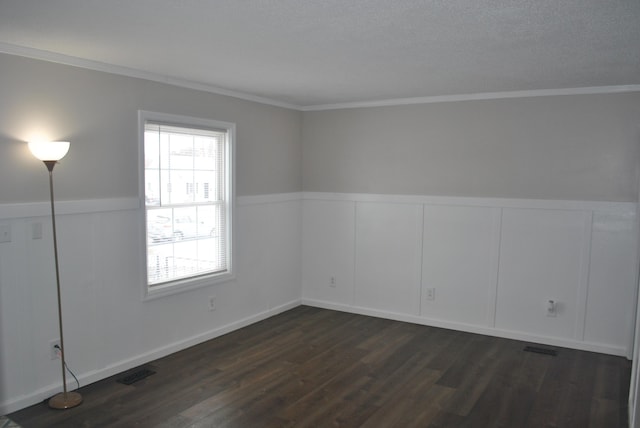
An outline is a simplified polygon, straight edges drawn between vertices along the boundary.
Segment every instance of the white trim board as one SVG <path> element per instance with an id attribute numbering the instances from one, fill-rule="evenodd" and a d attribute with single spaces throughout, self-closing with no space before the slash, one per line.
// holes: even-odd
<path id="1" fill-rule="evenodd" d="M 55 205 L 56 215 L 110 212 L 117 211 L 134 210 L 140 208 L 140 200 L 137 198 L 109 198 L 105 199 L 74 200 L 68 201 L 55 201 Z M 0 220 L 49 216 L 51 213 L 50 201 L 45 202 L 39 202 L 0 204 Z"/>
<path id="2" fill-rule="evenodd" d="M 509 208 L 585 210 L 625 212 L 632 215 L 636 213 L 637 203 L 630 202 L 524 199 L 510 198 L 437 196 L 423 195 L 406 195 L 316 192 L 290 192 L 286 193 L 238 196 L 236 201 L 239 206 L 306 200 L 346 201 L 363 202 L 377 202 L 465 206 L 475 206 Z M 114 198 L 60 201 L 55 201 L 56 215 L 119 211 L 140 209 L 140 199 L 133 197 L 124 198 Z M 50 202 L 35 202 L 0 204 L 0 220 L 46 216 L 50 214 Z"/>
<path id="3" fill-rule="evenodd" d="M 376 202 L 402 204 L 418 204 L 460 206 L 492 207 L 501 208 L 577 210 L 615 212 L 624 212 L 634 215 L 637 208 L 637 202 L 582 201 L 578 200 L 558 200 L 480 197 L 435 196 L 427 195 L 403 195 L 381 194 L 345 193 L 317 192 L 303 192 L 303 200 L 347 201 L 354 202 Z"/>
<path id="4" fill-rule="evenodd" d="M 235 98 L 258 103 L 300 111 L 313 111 L 405 105 L 465 101 L 552 96 L 602 94 L 640 92 L 640 85 L 624 85 L 589 87 L 525 90 L 480 93 L 440 95 L 393 99 L 349 102 L 332 104 L 302 106 L 216 86 L 187 80 L 117 65 L 105 63 L 39 49 L 0 42 L 0 53 L 35 59 L 97 71 L 158 82 L 171 85 Z"/>
<path id="5" fill-rule="evenodd" d="M 71 66 L 118 75 L 142 79 L 200 91 L 222 95 L 253 102 L 295 110 L 300 110 L 299 106 L 267 98 L 197 82 L 187 80 L 122 66 L 95 61 L 54 52 L 0 42 L 0 53 L 18 56 Z"/>
<path id="6" fill-rule="evenodd" d="M 139 198 L 130 197 L 128 198 L 115 198 L 59 201 L 55 201 L 55 205 L 56 215 L 62 215 L 105 212 L 134 210 L 140 208 L 141 204 Z M 50 215 L 50 202 L 33 202 L 0 204 L 0 220 L 5 220 L 23 218 L 41 217 Z M 241 206 L 300 201 L 303 194 L 300 192 L 245 196 L 239 196 L 236 200 L 237 204 Z"/>
<path id="7" fill-rule="evenodd" d="M 302 107 L 301 111 L 317 111 L 360 108 L 382 107 L 408 105 L 442 103 L 447 102 L 520 98 L 572 95 L 587 95 L 621 93 L 640 92 L 640 85 L 619 85 L 615 86 L 585 87 L 510 91 L 447 95 L 418 97 L 395 99 L 345 103 L 331 104 Z"/>
<path id="8" fill-rule="evenodd" d="M 239 206 L 310 200 L 372 202 L 466 206 L 482 206 L 486 207 L 548 209 L 584 210 L 626 212 L 632 215 L 636 213 L 637 206 L 636 202 L 620 202 L 528 199 L 471 197 L 434 196 L 424 195 L 398 195 L 347 193 L 315 192 L 291 192 L 287 193 L 239 196 L 236 201 Z M 134 210 L 140 208 L 140 202 L 139 198 L 115 198 L 59 201 L 55 202 L 56 214 L 59 215 Z M 23 218 L 38 217 L 50 215 L 50 202 L 35 202 L 0 204 L 0 220 Z"/>

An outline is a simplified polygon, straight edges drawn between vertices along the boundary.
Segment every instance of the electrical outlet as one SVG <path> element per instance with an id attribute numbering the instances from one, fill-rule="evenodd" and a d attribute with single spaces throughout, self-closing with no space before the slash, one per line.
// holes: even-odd
<path id="1" fill-rule="evenodd" d="M 435 288 L 427 288 L 426 291 L 426 300 L 434 301 L 435 299 Z"/>
<path id="2" fill-rule="evenodd" d="M 557 315 L 558 309 L 558 305 L 557 301 L 552 300 L 548 300 L 547 305 L 547 314 L 546 312 L 547 317 L 556 317 Z"/>
<path id="3" fill-rule="evenodd" d="M 4 224 L 0 225 L 0 242 L 11 242 L 11 226 L 7 224 Z"/>
<path id="4" fill-rule="evenodd" d="M 42 239 L 43 235 L 42 227 L 42 223 L 40 222 L 35 222 L 31 224 L 32 228 L 32 239 L 36 240 L 37 239 Z"/>
<path id="5" fill-rule="evenodd" d="M 337 283 L 336 280 L 337 279 L 333 276 L 331 276 L 330 279 L 329 283 L 330 287 L 334 287 L 335 288 Z"/>
<path id="6" fill-rule="evenodd" d="M 216 297 L 217 296 L 213 295 L 209 297 L 209 311 L 215 311 L 216 307 Z"/>
<path id="7" fill-rule="evenodd" d="M 60 339 L 56 339 L 49 342 L 49 346 L 50 358 L 51 360 L 55 360 L 59 358 L 60 346 Z"/>

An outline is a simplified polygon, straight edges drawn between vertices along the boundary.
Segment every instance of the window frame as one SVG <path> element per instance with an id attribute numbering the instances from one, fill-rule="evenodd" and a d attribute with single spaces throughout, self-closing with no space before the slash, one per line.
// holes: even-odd
<path id="1" fill-rule="evenodd" d="M 143 292 L 142 300 L 149 300 L 203 287 L 230 281 L 235 279 L 235 235 L 234 231 L 236 198 L 235 189 L 236 176 L 235 151 L 235 139 L 236 127 L 234 123 L 194 117 L 140 110 L 138 110 L 138 168 L 139 176 L 138 189 L 140 204 L 139 222 L 141 233 L 141 259 L 143 263 L 141 271 Z M 185 278 L 181 278 L 163 283 L 150 285 L 148 278 L 148 266 L 147 261 L 148 249 L 146 193 L 145 186 L 145 152 L 144 148 L 145 130 L 147 122 L 160 123 L 165 125 L 189 128 L 200 128 L 218 130 L 225 130 L 227 134 L 227 148 L 224 161 L 227 167 L 226 182 L 226 194 L 227 198 L 226 209 L 226 255 L 227 267 L 224 272 L 199 274 Z"/>

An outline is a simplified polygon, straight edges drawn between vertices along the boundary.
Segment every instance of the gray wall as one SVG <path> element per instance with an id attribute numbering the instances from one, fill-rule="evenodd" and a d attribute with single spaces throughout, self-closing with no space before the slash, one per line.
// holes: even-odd
<path id="1" fill-rule="evenodd" d="M 300 112 L 219 95 L 143 80 L 8 55 L 0 53 L 0 203 L 29 202 L 47 200 L 46 169 L 30 155 L 25 143 L 35 131 L 47 134 L 50 139 L 71 141 L 71 149 L 55 172 L 57 199 L 65 200 L 136 197 L 138 180 L 137 109 L 185 115 L 237 123 L 237 192 L 238 196 L 301 191 L 301 116 Z"/>
<path id="2" fill-rule="evenodd" d="M 305 191 L 463 196 L 608 201 L 637 201 L 637 179 L 640 139 L 640 93 L 559 96 L 349 109 L 309 112 L 303 115 L 303 187 Z"/>
<path id="3" fill-rule="evenodd" d="M 70 139 L 72 149 L 56 172 L 57 197 L 62 200 L 128 197 L 137 196 L 137 109 L 195 116 L 237 123 L 237 195 L 249 195 L 304 191 L 623 201 L 636 201 L 640 131 L 640 93 L 543 97 L 333 110 L 304 113 L 175 86 L 8 55 L 0 53 L 0 203 L 46 201 L 48 188 L 41 183 L 47 171 L 30 155 L 24 142 L 37 130 L 54 139 Z"/>

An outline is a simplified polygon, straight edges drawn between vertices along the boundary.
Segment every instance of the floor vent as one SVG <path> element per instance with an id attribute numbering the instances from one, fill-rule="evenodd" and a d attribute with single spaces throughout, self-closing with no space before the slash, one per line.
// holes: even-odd
<path id="1" fill-rule="evenodd" d="M 558 355 L 558 351 L 553 349 L 540 347 L 530 346 L 526 346 L 523 351 L 538 353 L 547 355 L 556 356 Z"/>
<path id="2" fill-rule="evenodd" d="M 117 382 L 127 385 L 130 385 L 147 377 L 156 373 L 149 369 L 141 369 L 134 372 L 128 374 L 121 378 L 117 379 Z"/>

